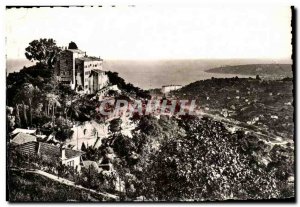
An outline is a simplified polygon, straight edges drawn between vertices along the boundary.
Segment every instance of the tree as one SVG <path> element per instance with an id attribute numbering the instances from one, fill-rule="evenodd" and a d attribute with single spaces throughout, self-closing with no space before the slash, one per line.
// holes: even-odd
<path id="1" fill-rule="evenodd" d="M 56 133 L 55 138 L 60 141 L 64 142 L 66 140 L 71 138 L 74 132 L 74 131 L 69 128 L 59 128 Z"/>
<path id="2" fill-rule="evenodd" d="M 78 120 L 80 116 L 81 112 L 79 108 L 79 105 L 75 103 L 71 103 L 71 104 L 66 106 L 65 113 L 67 119 L 67 116 L 69 116 L 71 120 Z"/>
<path id="3" fill-rule="evenodd" d="M 39 88 L 32 86 L 34 85 L 29 84 L 25 84 L 24 87 L 23 92 L 26 98 L 27 96 L 28 100 L 30 115 L 30 123 L 32 126 L 32 109 L 33 99 L 38 98 L 40 94 L 40 92 Z"/>
<path id="4" fill-rule="evenodd" d="M 75 42 L 71 41 L 69 44 L 68 49 L 78 49 L 78 48 Z"/>
<path id="5" fill-rule="evenodd" d="M 84 151 L 84 153 L 87 149 L 84 142 L 83 142 L 81 147 L 81 151 Z"/>
<path id="6" fill-rule="evenodd" d="M 256 80 L 261 80 L 260 76 L 258 75 L 256 75 Z"/>
<path id="7" fill-rule="evenodd" d="M 12 107 L 8 107 L 7 105 L 6 110 L 6 123 L 8 131 L 8 132 L 12 131 L 15 125 L 15 116 L 13 116 L 13 109 Z"/>
<path id="8" fill-rule="evenodd" d="M 23 107 L 23 111 L 24 123 L 27 128 L 28 125 L 27 111 L 27 107 L 24 103 L 23 101 L 22 105 Z"/>
<path id="9" fill-rule="evenodd" d="M 99 174 L 97 170 L 93 165 L 90 165 L 86 168 L 82 168 L 81 171 L 80 177 L 78 183 L 88 188 L 95 189 L 99 188 L 99 186 L 101 183 L 101 181 L 99 179 Z"/>
<path id="10" fill-rule="evenodd" d="M 41 62 L 39 63 L 47 64 L 51 67 L 54 63 L 56 59 L 56 55 L 59 53 L 60 49 L 61 48 L 57 47 L 55 40 L 51 39 L 42 38 L 38 40 L 32 40 L 34 41 L 30 42 L 28 47 L 24 49 L 26 50 L 25 54 L 26 58 L 31 61 L 35 60 Z"/>
<path id="11" fill-rule="evenodd" d="M 118 73 L 109 71 L 106 73 L 109 79 L 109 82 L 113 85 L 117 85 L 119 89 L 122 89 L 128 93 L 132 94 L 132 93 L 139 97 L 144 98 L 151 98 L 149 91 L 145 91 L 141 89 L 138 87 L 136 87 L 129 83 L 127 84 L 123 78 L 119 77 Z"/>
<path id="12" fill-rule="evenodd" d="M 46 95 L 47 109 L 46 113 L 48 117 L 50 115 L 50 111 L 52 111 L 52 117 L 54 123 L 55 118 L 54 120 L 55 116 L 54 118 L 55 112 L 57 107 L 61 107 L 61 105 L 59 101 L 59 96 L 55 94 L 51 93 L 49 93 Z"/>
<path id="13" fill-rule="evenodd" d="M 145 195 L 148 199 L 174 201 L 190 199 L 195 200 L 221 200 L 230 198 L 247 199 L 265 199 L 278 197 L 279 191 L 276 181 L 274 172 L 268 172 L 266 167 L 258 161 L 254 155 L 244 152 L 240 145 L 236 134 L 230 134 L 222 123 L 213 121 L 209 119 L 202 119 L 197 118 L 184 120 L 186 132 L 186 136 L 167 140 L 163 143 L 158 152 L 152 156 L 151 160 L 146 163 L 142 168 L 144 173 L 139 188 L 140 194 Z"/>
<path id="14" fill-rule="evenodd" d="M 25 127 L 28 126 L 27 112 L 27 108 L 29 108 L 29 124 L 32 125 L 32 109 L 35 108 L 36 104 L 37 104 L 40 97 L 41 96 L 40 91 L 38 87 L 34 87 L 32 84 L 28 83 L 24 83 L 19 89 L 17 92 L 15 97 L 14 98 L 15 102 L 18 103 L 22 104 L 23 108 L 24 119 L 25 123 Z M 18 109 L 17 108 L 17 113 L 19 113 Z"/>
<path id="15" fill-rule="evenodd" d="M 109 125 L 109 129 L 112 133 L 114 135 L 116 135 L 114 134 L 121 131 L 121 127 L 122 121 L 120 118 L 115 119 L 111 120 Z"/>
<path id="16" fill-rule="evenodd" d="M 16 111 L 15 118 L 16 116 L 15 121 L 16 119 L 15 123 L 16 127 L 21 127 L 21 121 L 19 111 L 19 106 L 20 105 L 16 104 Z"/>
<path id="17" fill-rule="evenodd" d="M 135 149 L 135 145 L 132 140 L 132 139 L 128 137 L 121 134 L 115 136 L 115 139 L 112 146 L 117 155 L 128 158 Z"/>

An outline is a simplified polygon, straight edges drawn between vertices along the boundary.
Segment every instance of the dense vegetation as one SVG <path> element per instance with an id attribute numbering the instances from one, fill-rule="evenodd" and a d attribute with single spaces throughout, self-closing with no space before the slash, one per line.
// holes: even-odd
<path id="1" fill-rule="evenodd" d="M 70 186 L 65 185 L 36 174 L 28 173 L 17 171 L 10 171 L 10 177 L 8 178 L 10 183 L 9 188 L 10 195 L 9 196 L 9 200 L 12 202 L 54 202 L 62 202 L 67 201 L 74 202 L 79 201 L 83 202 L 94 201 L 111 201 L 111 199 L 106 198 L 97 194 L 84 190 L 80 190 Z"/>
<path id="2" fill-rule="evenodd" d="M 118 73 L 109 71 L 105 73 L 108 75 L 109 81 L 112 85 L 116 85 L 121 89 L 133 96 L 143 98 L 151 98 L 148 91 L 146 91 L 134 86 L 134 85 L 130 83 L 126 83 L 124 79 L 120 77 L 119 77 Z"/>
<path id="3" fill-rule="evenodd" d="M 183 122 L 187 135 L 164 143 L 147 171 L 151 177 L 149 185 L 153 188 L 146 192 L 158 200 L 184 200 L 188 199 L 195 200 L 252 199 L 260 199 L 277 198 L 283 196 L 286 192 L 286 183 L 289 176 L 293 175 L 293 150 L 289 149 L 286 155 L 287 159 L 283 159 L 275 166 L 273 161 L 266 165 L 261 160 L 265 153 L 270 153 L 264 143 L 260 143 L 256 137 L 250 137 L 246 136 L 242 133 L 230 134 L 221 123 L 216 122 L 206 119 L 196 119 Z M 281 177 L 279 169 L 284 169 L 287 174 Z M 289 196 L 293 195 L 293 189 L 290 187 Z"/>
<path id="4" fill-rule="evenodd" d="M 116 156 L 112 161 L 119 177 L 125 182 L 126 191 L 124 197 L 129 200 L 141 197 L 145 200 L 164 200 L 168 201 L 189 200 L 262 199 L 289 197 L 294 197 L 294 183 L 289 181 L 294 175 L 294 169 L 293 148 L 289 145 L 276 145 L 272 147 L 254 135 L 250 134 L 246 135 L 241 131 L 230 133 L 222 123 L 214 121 L 208 118 L 185 116 L 178 120 L 174 118 L 162 117 L 158 119 L 151 116 L 144 116 L 137 121 L 138 125 L 132 138 L 116 133 L 113 141 L 103 145 L 99 150 L 100 155 L 109 158 L 113 152 Z M 101 181 L 97 180 L 100 187 Z"/>
<path id="5" fill-rule="evenodd" d="M 294 110 L 293 103 L 293 83 L 291 79 L 277 80 L 267 80 L 241 78 L 212 79 L 194 82 L 171 94 L 180 99 L 187 100 L 196 99 L 197 105 L 203 110 L 209 113 L 216 114 L 237 120 L 246 123 L 251 123 L 248 125 L 259 127 L 266 134 L 270 133 L 290 139 L 293 139 L 294 129 L 293 114 Z"/>
<path id="6" fill-rule="evenodd" d="M 109 133 L 101 141 L 102 145 L 98 148 L 82 145 L 81 149 L 85 152 L 84 160 L 95 161 L 87 168 L 83 168 L 80 174 L 71 167 L 63 166 L 59 160 L 21 154 L 16 150 L 9 151 L 9 167 L 39 169 L 70 180 L 85 187 L 100 191 L 106 191 L 118 194 L 122 200 L 170 201 L 243 199 L 262 199 L 294 197 L 294 147 L 291 142 L 274 144 L 251 132 L 239 131 L 230 132 L 225 124 L 208 117 L 208 113 L 233 119 L 263 131 L 268 135 L 276 135 L 291 139 L 293 138 L 293 111 L 292 80 L 288 78 L 274 81 L 262 80 L 258 75 L 256 79 L 244 79 L 236 78 L 198 81 L 168 95 L 183 100 L 197 100 L 198 109 L 206 111 L 207 115 L 203 117 L 185 116 L 162 116 L 157 117 L 149 115 L 126 117 L 135 125 L 130 136 L 122 134 L 122 118 L 112 119 L 109 123 Z M 95 120 L 104 124 L 105 120 L 96 111 L 100 101 L 93 99 L 93 95 L 78 95 L 68 87 L 59 84 L 53 75 L 52 68 L 57 48 L 53 40 L 41 39 L 31 42 L 27 50 L 27 58 L 39 61 L 36 65 L 22 70 L 18 73 L 9 74 L 7 78 L 7 125 L 8 133 L 16 127 L 35 128 L 47 135 L 51 133 L 62 143 L 72 135 L 71 127 L 74 123 Z M 10 171 L 8 181 L 11 201 L 85 201 L 106 200 L 105 198 L 52 181 L 40 176 L 18 171 Z M 122 90 L 121 94 L 109 94 L 115 99 L 150 99 L 150 93 L 128 83 L 116 73 L 108 71 L 109 82 Z M 69 48 L 77 48 L 76 43 L 70 43 Z M 105 166 L 100 169 L 98 164 Z M 159 94 L 157 90 L 150 91 Z"/>
<path id="7" fill-rule="evenodd" d="M 30 127 L 42 127 L 43 125 L 51 123 L 51 127 L 57 126 L 55 128 L 66 129 L 70 127 L 74 121 L 81 122 L 93 119 L 101 121 L 103 117 L 99 117 L 95 110 L 99 105 L 98 100 L 91 100 L 92 95 L 79 95 L 77 94 L 67 86 L 61 85 L 53 75 L 53 69 L 42 63 L 37 63 L 36 65 L 26 68 L 25 67 L 18 73 L 12 73 L 7 76 L 7 106 L 12 107 L 11 114 L 8 113 L 7 121 L 9 126 L 8 131 L 12 130 L 12 127 L 21 127 L 25 128 Z M 128 97 L 141 98 L 150 98 L 149 93 L 124 81 L 118 74 L 108 71 L 107 73 L 111 84 L 116 85 L 121 89 L 123 95 L 118 98 Z M 64 136 L 67 135 L 64 129 L 60 131 L 63 133 L 62 140 L 65 140 Z M 12 116 L 16 117 L 13 119 L 10 117 Z M 111 95 L 116 97 L 116 94 Z"/>

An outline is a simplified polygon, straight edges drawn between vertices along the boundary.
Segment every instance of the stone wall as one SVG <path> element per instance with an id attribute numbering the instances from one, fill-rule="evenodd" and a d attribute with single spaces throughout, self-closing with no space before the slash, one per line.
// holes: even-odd
<path id="1" fill-rule="evenodd" d="M 67 83 L 71 83 L 73 75 L 73 71 L 72 73 L 73 67 L 73 54 L 71 51 L 65 50 L 66 51 L 62 51 L 60 54 L 58 66 L 58 74 L 60 81 L 67 84 Z"/>

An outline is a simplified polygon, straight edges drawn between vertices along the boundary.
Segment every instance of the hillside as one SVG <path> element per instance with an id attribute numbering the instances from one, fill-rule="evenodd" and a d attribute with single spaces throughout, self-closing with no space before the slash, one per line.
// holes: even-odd
<path id="1" fill-rule="evenodd" d="M 91 127 L 92 136 L 101 135 L 96 132 L 107 126 L 109 131 L 102 136 L 100 147 L 81 145 L 81 150 L 85 152 L 82 160 L 100 163 L 97 167 L 82 168 L 80 174 L 69 168 L 61 167 L 60 162 L 50 163 L 40 156 L 29 156 L 16 152 L 9 155 L 10 167 L 44 170 L 72 181 L 86 188 L 118 194 L 120 199 L 127 201 L 193 201 L 234 199 L 238 200 L 257 199 L 294 198 L 295 194 L 294 190 L 293 99 L 293 81 L 289 78 L 278 80 L 265 80 L 249 78 L 215 78 L 197 81 L 169 94 L 173 98 L 179 100 L 197 100 L 198 110 L 205 112 L 203 116 L 139 115 L 135 113 L 127 117 L 109 118 L 101 115 L 97 109 L 101 102 L 91 94 L 77 94 L 68 87 L 59 84 L 51 75 L 51 71 L 41 65 L 36 65 L 11 74 L 7 78 L 8 108 L 16 109 L 7 118 L 15 116 L 17 121 L 7 122 L 8 129 L 13 130 L 15 126 L 26 128 L 39 126 L 41 132 L 50 137 L 53 132 L 56 139 L 63 144 L 74 132 L 71 126 L 89 121 L 95 121 L 99 127 Z M 10 171 L 8 182 L 10 201 L 101 201 L 107 198 L 73 188 L 37 175 Z M 127 82 L 116 73 L 108 71 L 107 73 L 110 83 L 117 85 L 121 93 L 108 92 L 105 98 L 117 100 L 147 100 L 150 94 L 161 94 L 159 89 L 145 91 Z M 235 123 L 239 121 L 244 127 L 229 126 L 229 123 Z M 118 191 L 124 185 L 125 192 Z M 90 134 L 84 128 L 83 133 Z M 106 168 L 108 163 L 112 168 Z"/>
<path id="2" fill-rule="evenodd" d="M 253 76 L 257 75 L 261 76 L 284 77 L 291 77 L 293 76 L 292 71 L 292 65 L 290 64 L 249 64 L 245 65 L 225 66 L 210 69 L 205 72 L 214 73 L 235 74 L 248 75 Z"/>
<path id="3" fill-rule="evenodd" d="M 16 171 L 10 171 L 9 184 L 10 196 L 9 200 L 12 202 L 23 202 L 27 201 L 32 202 L 49 202 L 53 201 L 60 202 L 70 201 L 74 202 L 83 201 L 87 202 L 88 201 L 107 201 L 107 198 L 102 197 L 94 193 L 88 192 L 86 190 L 82 190 L 63 184 L 53 181 L 47 178 L 40 175 L 20 172 Z M 43 185 L 40 184 L 43 183 Z"/>
<path id="4" fill-rule="evenodd" d="M 293 139 L 294 128 L 293 117 L 294 108 L 293 107 L 293 83 L 290 79 L 278 80 L 260 80 L 249 78 L 231 78 L 227 79 L 213 79 L 194 82 L 173 93 L 175 97 L 185 100 L 191 100 L 196 99 L 197 105 L 202 110 L 208 113 L 235 120 L 242 122 L 246 127 L 254 129 L 268 135 L 272 134 L 286 138 Z"/>

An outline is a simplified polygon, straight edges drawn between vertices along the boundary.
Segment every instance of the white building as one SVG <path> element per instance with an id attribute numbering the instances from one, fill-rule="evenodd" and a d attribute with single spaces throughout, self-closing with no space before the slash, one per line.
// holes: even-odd
<path id="1" fill-rule="evenodd" d="M 73 126 L 71 129 L 73 132 L 72 136 L 70 139 L 66 140 L 66 146 L 70 146 L 69 145 L 73 146 L 73 149 L 77 149 L 80 150 L 83 143 L 87 147 L 91 146 L 92 147 L 98 148 L 101 144 L 101 140 L 102 138 L 107 136 L 108 132 L 108 124 L 100 124 L 93 120 L 94 121 L 89 121 L 85 122 L 82 124 L 77 126 Z"/>
<path id="2" fill-rule="evenodd" d="M 164 85 L 166 86 L 162 86 L 161 92 L 165 94 L 170 92 L 171 91 L 177 90 L 183 87 L 180 85 Z"/>
<path id="3" fill-rule="evenodd" d="M 99 57 L 91 57 L 86 55 L 86 53 L 78 49 L 67 49 L 60 52 L 55 68 L 55 73 L 57 77 L 60 82 L 71 87 L 71 89 L 78 91 L 83 91 L 87 94 L 91 94 L 95 93 L 99 90 L 108 85 L 109 81 L 108 77 L 103 69 L 103 60 Z"/>

